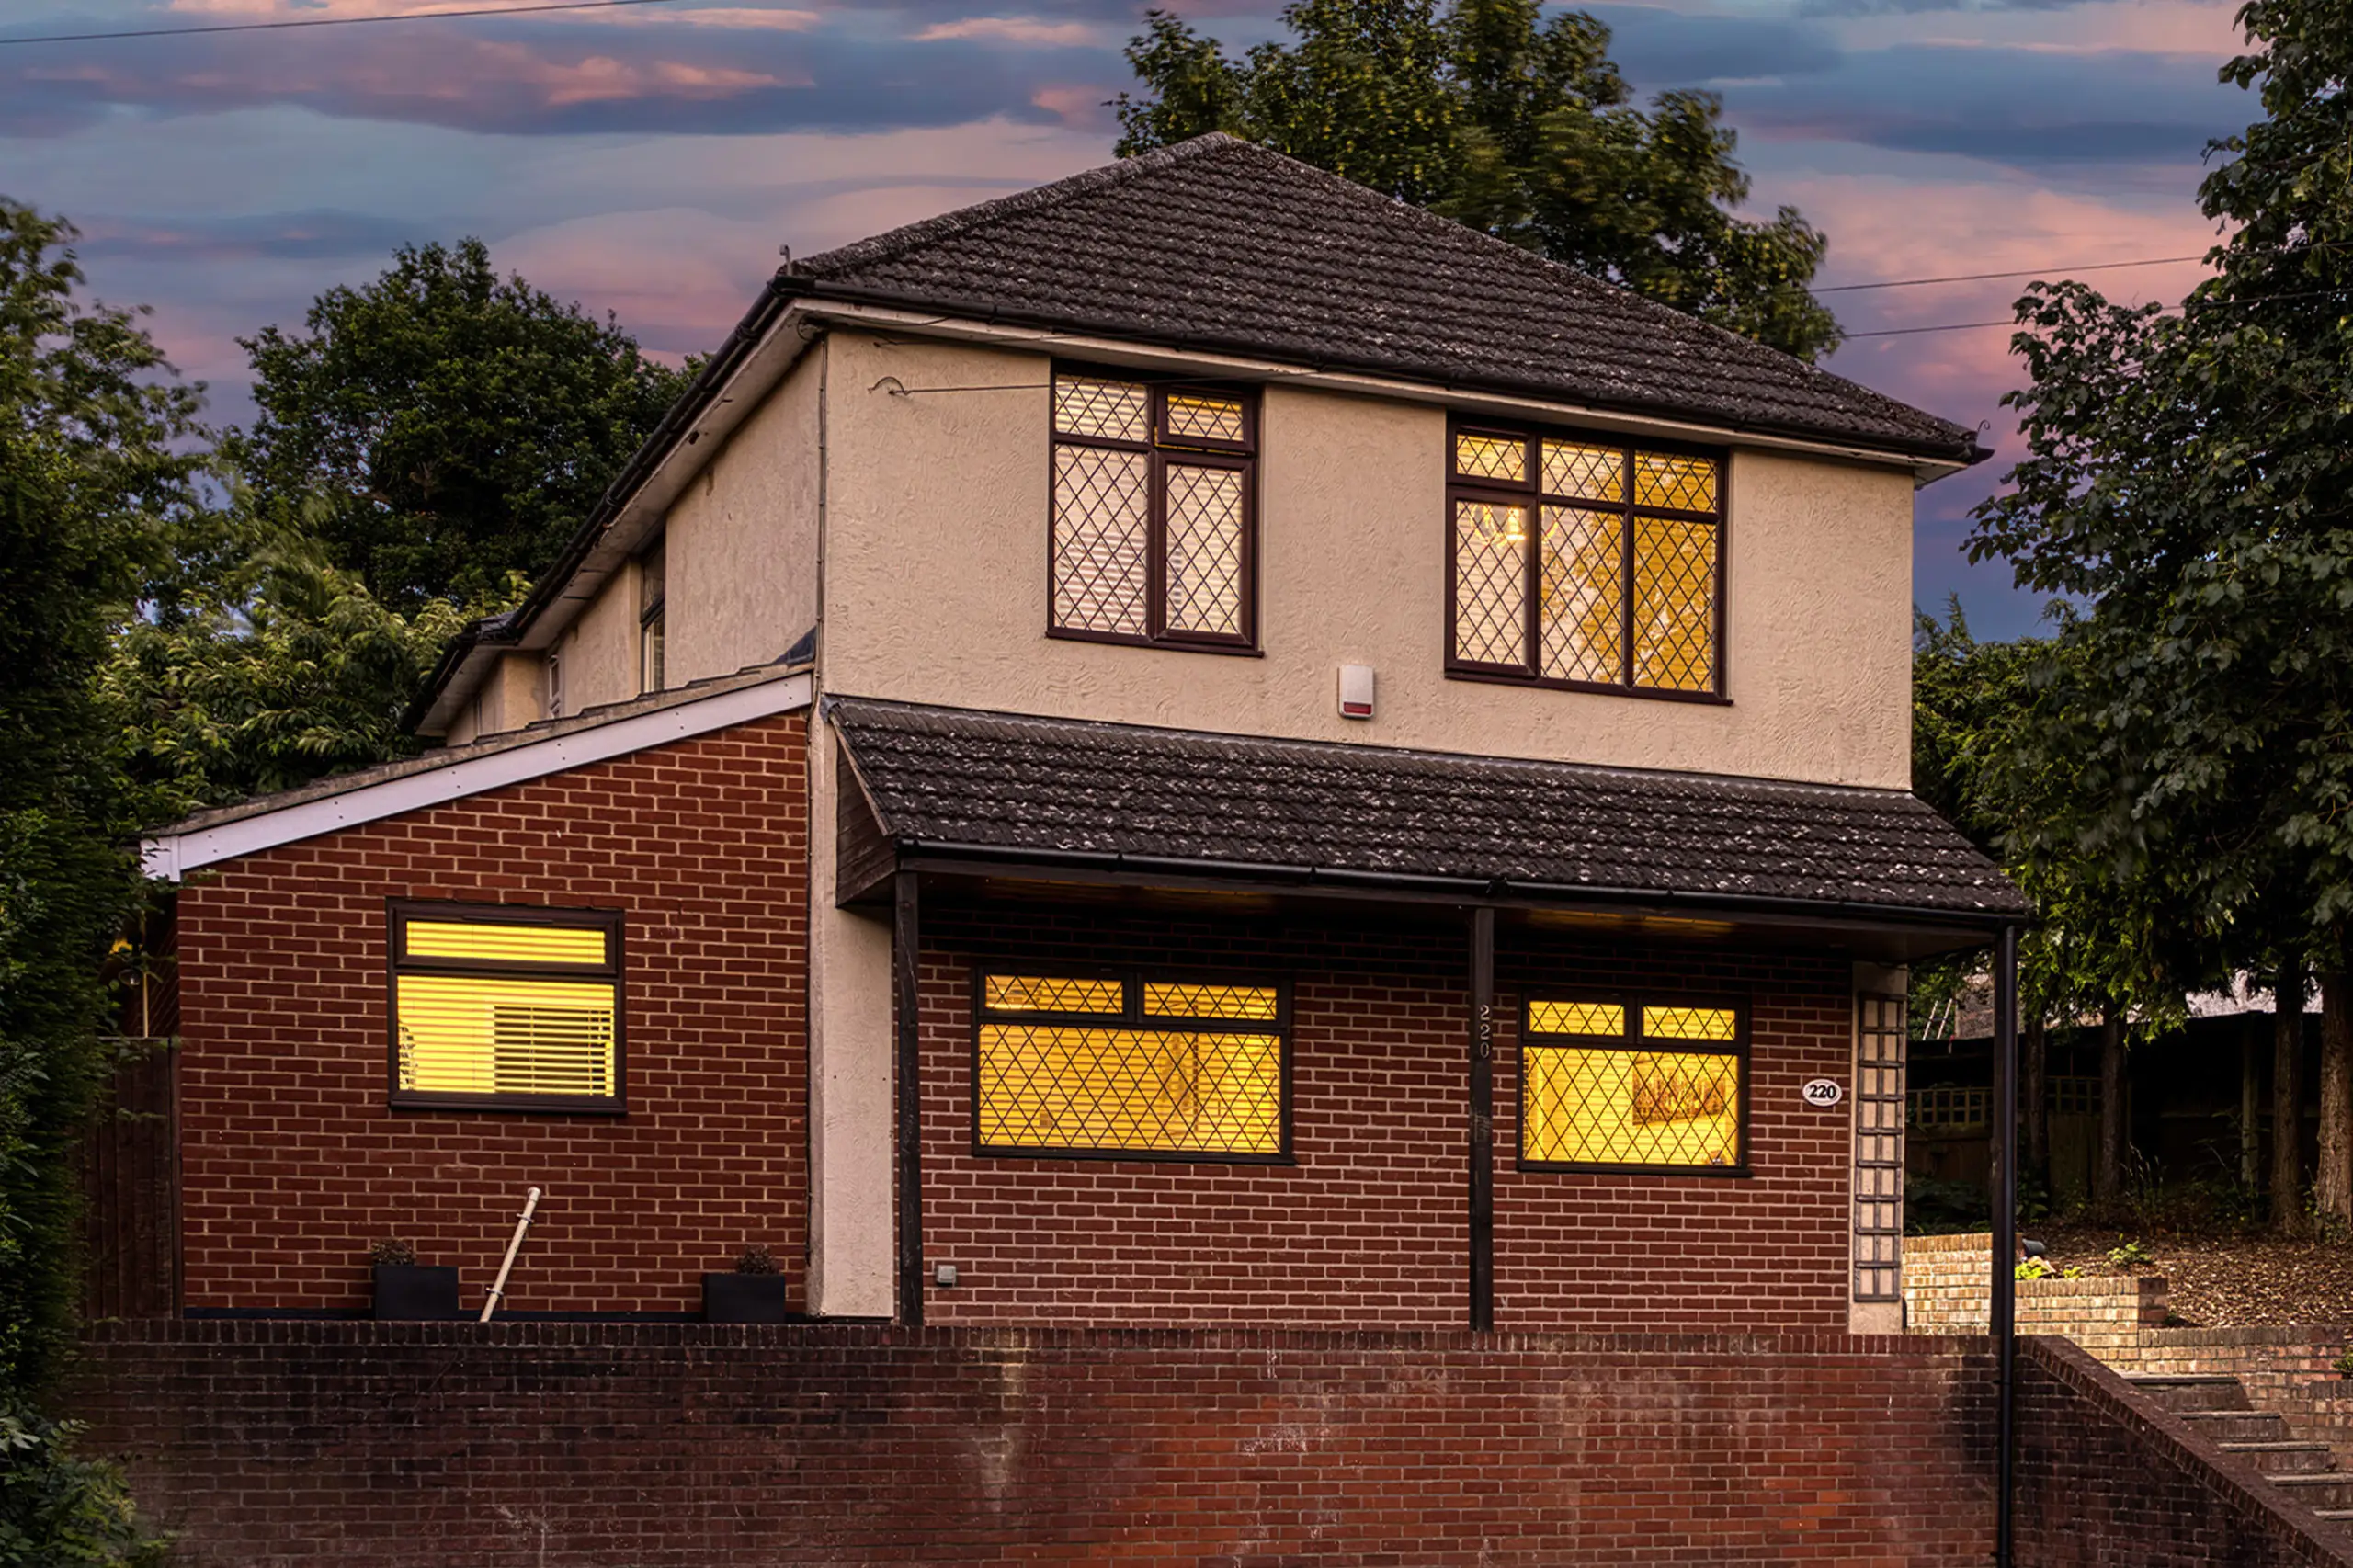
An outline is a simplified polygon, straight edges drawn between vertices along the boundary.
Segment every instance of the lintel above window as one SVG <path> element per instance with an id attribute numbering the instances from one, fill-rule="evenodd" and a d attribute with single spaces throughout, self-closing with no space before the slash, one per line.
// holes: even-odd
<path id="1" fill-rule="evenodd" d="M 1049 632 L 1059 637 L 1245 653 L 1256 648 L 1256 397 L 1248 388 L 1124 380 L 1120 374 L 1063 368 L 1054 375 Z"/>
<path id="2" fill-rule="evenodd" d="M 1722 700 L 1723 587 L 1722 465 L 1720 454 L 1633 444 L 1613 436 L 1566 434 L 1459 423 L 1450 429 L 1448 523 L 1451 543 L 1451 638 L 1448 671 L 1455 676 L 1692 700 Z"/>

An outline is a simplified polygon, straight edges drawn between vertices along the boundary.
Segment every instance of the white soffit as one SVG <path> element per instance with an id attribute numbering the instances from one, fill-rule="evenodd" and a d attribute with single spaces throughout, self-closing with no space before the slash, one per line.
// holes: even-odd
<path id="1" fill-rule="evenodd" d="M 613 720 L 441 766 L 425 768 L 191 831 L 165 834 L 142 841 L 142 868 L 149 877 L 174 881 L 205 866 L 628 755 L 807 707 L 812 700 L 813 678 L 806 672 Z"/>

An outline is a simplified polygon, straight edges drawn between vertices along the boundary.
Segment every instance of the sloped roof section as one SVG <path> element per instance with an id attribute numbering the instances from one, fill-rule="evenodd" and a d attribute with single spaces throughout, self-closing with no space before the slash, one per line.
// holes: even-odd
<path id="1" fill-rule="evenodd" d="M 2028 902 L 1958 831 L 1907 792 L 1247 737 L 834 698 L 825 706 L 886 835 L 905 847 L 1023 852 L 1042 860 L 1113 858 L 1224 863 L 1242 872 L 1277 869 L 1508 885 L 1519 891 L 1819 905 L 1985 918 L 2025 917 Z"/>
<path id="2" fill-rule="evenodd" d="M 803 259 L 778 275 L 784 289 L 1276 358 L 1327 369 L 1352 369 L 1837 441 L 1936 460 L 1966 463 L 1983 457 L 1972 431 L 1466 227 L 1231 136 L 1214 133 Z"/>

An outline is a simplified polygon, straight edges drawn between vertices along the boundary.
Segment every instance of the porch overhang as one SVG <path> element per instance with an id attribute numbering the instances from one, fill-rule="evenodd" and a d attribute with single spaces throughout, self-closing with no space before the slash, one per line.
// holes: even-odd
<path id="1" fill-rule="evenodd" d="M 2028 903 L 1974 847 L 1909 792 L 1280 740 L 832 698 L 824 710 L 841 744 L 847 784 L 837 795 L 836 898 L 845 907 L 885 903 L 897 872 L 1006 896 L 1287 909 L 1379 910 L 1393 917 L 1451 921 L 1462 907 L 1490 907 L 1517 923 L 1572 925 L 1669 940 L 1741 939 L 1835 946 L 1866 959 L 1899 962 L 1990 944 L 2000 929 L 2031 917 Z"/>

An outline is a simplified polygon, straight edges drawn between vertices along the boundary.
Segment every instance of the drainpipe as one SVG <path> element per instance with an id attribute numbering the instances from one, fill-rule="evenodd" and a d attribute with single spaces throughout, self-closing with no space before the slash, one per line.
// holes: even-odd
<path id="1" fill-rule="evenodd" d="M 518 1217 L 495 1282 L 489 1291 L 477 1321 L 487 1324 L 504 1299 L 506 1285 L 519 1248 L 533 1220 L 541 1194 L 540 1187 L 528 1188 L 526 1203 Z"/>
<path id="2" fill-rule="evenodd" d="M 1995 1041 L 1992 1104 L 1993 1233 L 1988 1323 L 1997 1365 L 1995 1568 L 2013 1568 L 2013 1547 L 2016 1344 L 2015 1322 L 2018 1180 L 2018 927 L 2006 924 L 1997 937 L 1994 979 Z"/>

